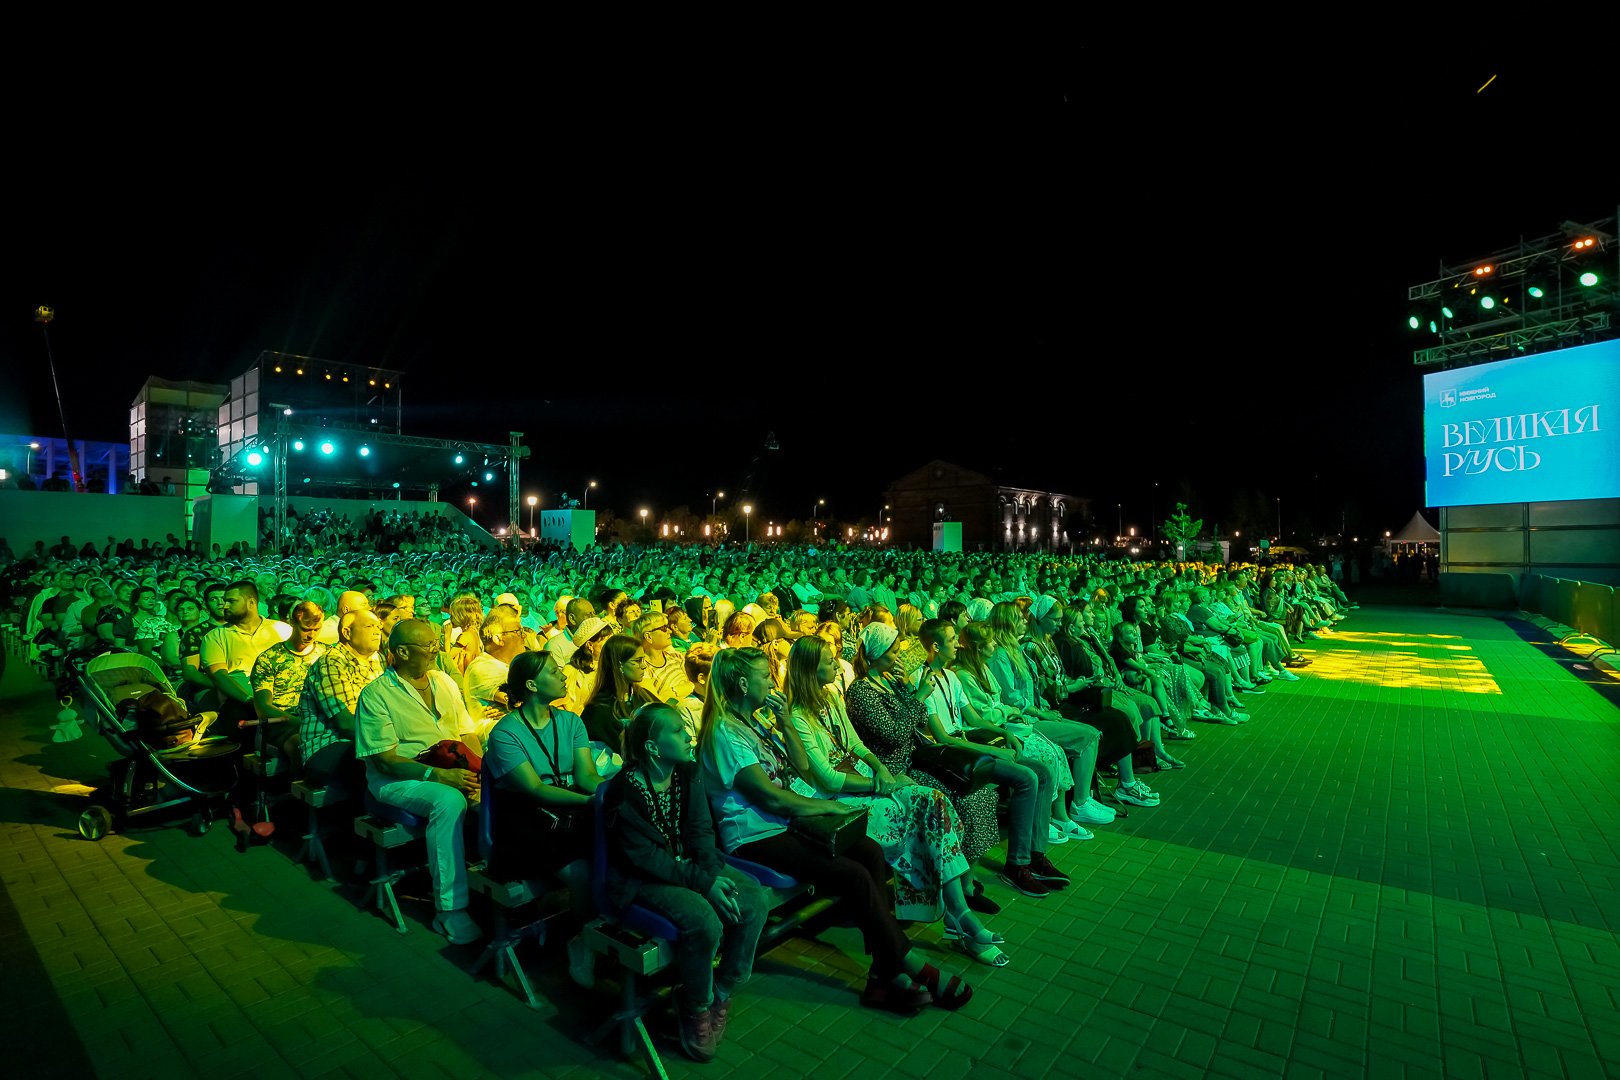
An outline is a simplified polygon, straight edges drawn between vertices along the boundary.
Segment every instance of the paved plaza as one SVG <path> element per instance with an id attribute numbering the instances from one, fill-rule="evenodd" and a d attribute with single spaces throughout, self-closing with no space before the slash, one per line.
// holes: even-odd
<path id="1" fill-rule="evenodd" d="M 1012 966 L 991 971 L 942 948 L 937 925 L 912 928 L 935 962 L 967 966 L 979 993 L 960 1014 L 929 1009 L 910 1019 L 860 1009 L 856 997 L 865 961 L 856 933 L 837 928 L 779 943 L 738 1000 L 718 1061 L 699 1067 L 680 1055 L 667 1014 L 650 1020 L 671 1075 L 754 1080 L 910 1076 L 939 1080 L 1068 1077 L 1598 1078 L 1620 1074 L 1620 712 L 1588 672 L 1494 619 L 1416 608 L 1365 608 L 1308 652 L 1317 660 L 1302 680 L 1253 699 L 1253 722 L 1238 728 L 1197 725 L 1198 739 L 1174 746 L 1189 768 L 1147 777 L 1164 800 L 1051 853 L 1075 882 L 1049 900 L 1016 898 L 993 880 L 1005 849 L 991 852 L 979 874 L 1005 911 L 989 922 L 1007 937 Z M 638 1077 L 645 1065 L 582 1039 L 615 1005 L 611 987 L 582 992 L 565 975 L 559 934 L 524 955 L 545 1004 L 534 1012 L 509 985 L 468 974 L 481 950 L 451 946 L 429 931 L 426 904 L 406 901 L 407 935 L 359 905 L 359 888 L 319 883 L 292 861 L 300 807 L 287 803 L 274 844 L 239 853 L 226 826 L 194 839 L 177 826 L 84 841 L 73 826 L 112 754 L 97 736 L 53 744 L 53 692 L 15 661 L 0 685 L 0 998 L 15 1076 L 135 1077 Z"/>

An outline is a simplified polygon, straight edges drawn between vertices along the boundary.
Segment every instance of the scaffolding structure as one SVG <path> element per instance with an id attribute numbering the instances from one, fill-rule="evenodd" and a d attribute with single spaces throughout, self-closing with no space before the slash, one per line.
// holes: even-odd
<path id="1" fill-rule="evenodd" d="M 1613 314 L 1620 305 L 1620 246 L 1615 239 L 1617 215 L 1586 224 L 1565 222 L 1558 232 L 1500 250 L 1465 264 L 1439 267 L 1440 277 L 1408 288 L 1408 300 L 1417 332 L 1434 334 L 1439 344 L 1414 350 L 1414 365 L 1448 367 L 1465 366 L 1613 338 L 1617 328 Z"/>

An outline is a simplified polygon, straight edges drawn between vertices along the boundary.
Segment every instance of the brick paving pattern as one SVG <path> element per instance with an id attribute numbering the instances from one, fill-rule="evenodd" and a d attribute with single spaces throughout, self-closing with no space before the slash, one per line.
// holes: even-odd
<path id="1" fill-rule="evenodd" d="M 992 879 L 1003 850 L 991 852 L 980 876 L 1006 910 L 989 922 L 1007 937 L 1012 966 L 992 972 L 940 947 L 937 927 L 914 928 L 935 961 L 968 967 L 979 994 L 963 1012 L 898 1017 L 861 1010 L 855 999 L 865 959 L 852 930 L 786 940 L 761 959 L 716 1062 L 696 1067 L 679 1054 L 667 1015 L 650 1021 L 673 1076 L 772 1078 L 925 1076 L 933 1080 L 1066 1077 L 1599 1077 L 1620 1074 L 1620 810 L 1617 711 L 1569 670 L 1493 619 L 1385 607 L 1358 611 L 1337 637 L 1315 644 L 1304 680 L 1253 699 L 1253 722 L 1239 728 L 1199 725 L 1196 741 L 1175 745 L 1190 767 L 1148 777 L 1164 801 L 1051 853 L 1075 883 L 1045 902 L 1014 897 Z M 49 741 L 57 707 L 45 686 L 14 662 L 0 690 L 0 882 L 14 912 L 0 915 L 0 996 L 31 1077 L 69 1074 L 75 1036 L 99 1077 L 641 1077 L 645 1067 L 580 1038 L 614 1007 L 609 989 L 585 994 L 566 979 L 558 940 L 525 954 L 545 1006 L 532 1012 L 507 985 L 467 975 L 480 949 L 451 947 L 428 930 L 426 905 L 407 900 L 408 934 L 358 906 L 357 889 L 318 883 L 288 859 L 302 807 L 285 803 L 276 845 L 238 854 L 224 825 L 198 840 L 173 827 L 85 842 L 72 826 L 110 755 L 94 734 L 69 745 Z"/>

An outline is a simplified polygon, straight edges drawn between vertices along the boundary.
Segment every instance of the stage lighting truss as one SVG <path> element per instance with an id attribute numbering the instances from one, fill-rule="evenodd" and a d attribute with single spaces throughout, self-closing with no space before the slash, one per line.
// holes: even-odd
<path id="1" fill-rule="evenodd" d="M 1408 288 L 1408 328 L 1437 336 L 1439 343 L 1414 351 L 1415 365 L 1448 365 L 1488 361 L 1606 339 L 1615 335 L 1613 314 L 1620 305 L 1620 291 L 1613 286 L 1620 269 L 1607 266 L 1615 251 L 1615 216 L 1587 224 L 1565 222 L 1560 231 L 1460 266 L 1440 266 L 1441 277 Z"/>

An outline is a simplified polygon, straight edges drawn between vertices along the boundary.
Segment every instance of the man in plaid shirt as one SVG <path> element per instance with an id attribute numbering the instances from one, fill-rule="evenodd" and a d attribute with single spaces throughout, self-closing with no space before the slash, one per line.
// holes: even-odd
<path id="1" fill-rule="evenodd" d="M 380 655 L 381 622 L 369 609 L 345 613 L 339 625 L 339 644 L 329 649 L 311 666 L 300 701 L 300 745 L 307 782 L 322 786 L 338 780 L 353 794 L 365 790 L 364 768 L 354 757 L 354 712 L 361 690 L 384 672 Z"/>

